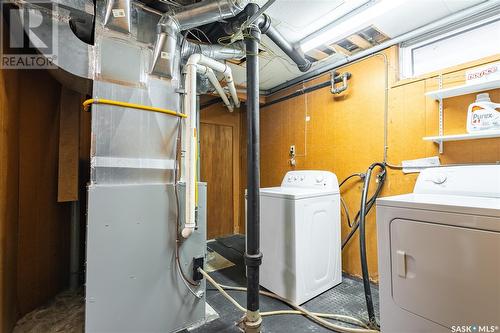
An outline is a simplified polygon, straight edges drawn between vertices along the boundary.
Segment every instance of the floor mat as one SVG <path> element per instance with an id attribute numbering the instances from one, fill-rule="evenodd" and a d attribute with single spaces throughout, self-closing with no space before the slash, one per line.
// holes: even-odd
<path id="1" fill-rule="evenodd" d="M 367 313 L 362 280 L 345 274 L 342 283 L 309 301 L 303 305 L 306 309 L 316 312 L 332 313 L 352 316 L 367 321 Z M 236 235 L 215 240 L 207 245 L 210 249 L 216 251 L 236 264 L 236 265 L 210 274 L 217 282 L 228 285 L 245 287 L 246 283 L 244 262 L 240 250 L 244 248 L 244 236 Z M 207 284 L 207 301 L 219 314 L 220 318 L 191 332 L 198 333 L 209 333 L 240 332 L 234 324 L 242 318 L 242 313 L 230 303 L 213 287 Z M 301 316 L 293 315 L 283 315 L 279 316 L 267 317 L 263 319 L 263 333 L 291 333 L 316 332 L 321 333 L 330 331 Z M 284 310 L 290 307 L 272 298 L 260 296 L 260 311 Z M 379 318 L 379 302 L 378 287 L 372 283 L 372 294 L 377 318 Z M 239 302 L 242 306 L 246 306 L 246 292 L 229 291 L 228 293 Z M 341 325 L 350 326 L 346 324 L 335 322 Z"/>

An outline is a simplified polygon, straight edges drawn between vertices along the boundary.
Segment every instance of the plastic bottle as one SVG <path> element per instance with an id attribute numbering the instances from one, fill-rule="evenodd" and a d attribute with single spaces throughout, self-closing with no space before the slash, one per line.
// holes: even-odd
<path id="1" fill-rule="evenodd" d="M 469 105 L 468 111 L 467 122 L 467 132 L 471 133 L 474 132 L 486 130 L 500 130 L 500 111 L 496 109 L 500 108 L 500 103 L 492 103 L 488 93 L 482 93 L 477 95 L 475 102 Z"/>

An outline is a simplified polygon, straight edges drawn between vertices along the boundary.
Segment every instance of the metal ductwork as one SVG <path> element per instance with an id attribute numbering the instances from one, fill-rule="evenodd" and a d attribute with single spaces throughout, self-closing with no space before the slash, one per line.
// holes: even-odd
<path id="1" fill-rule="evenodd" d="M 183 7 L 166 15 L 171 17 L 179 23 L 180 30 L 186 30 L 203 25 L 233 17 L 240 13 L 246 6 L 249 0 L 205 0 L 189 6 Z"/>
<path id="2" fill-rule="evenodd" d="M 262 33 L 266 35 L 296 64 L 299 70 L 303 72 L 307 72 L 311 67 L 312 63 L 304 57 L 303 53 L 300 48 L 296 47 L 289 42 L 281 33 L 272 26 L 270 17 L 264 14 L 258 18 L 258 24 L 260 28 Z"/>
<path id="3" fill-rule="evenodd" d="M 194 43 L 187 40 L 182 42 L 181 53 L 181 57 L 186 60 L 190 55 L 195 54 L 203 54 L 203 55 L 213 59 L 223 60 L 226 59 L 240 59 L 246 57 L 244 44 L 240 42 L 227 46 L 220 45 L 216 44 L 202 44 Z"/>
<path id="4" fill-rule="evenodd" d="M 304 55 L 300 48 L 292 44 L 277 30 L 273 27 L 271 18 L 267 14 L 263 14 L 258 17 L 250 24 L 256 26 L 260 29 L 261 33 L 267 35 L 297 66 L 300 71 L 306 72 L 312 67 L 312 63 L 304 57 Z M 224 29 L 227 34 L 232 34 L 237 32 L 242 25 L 246 24 L 247 19 L 247 15 L 240 14 L 233 20 L 225 25 Z"/>
<path id="5" fill-rule="evenodd" d="M 69 23 L 78 17 L 79 22 L 85 21 L 92 22 L 94 14 L 92 0 L 61 0 L 53 1 L 53 5 L 58 7 L 58 12 L 53 12 L 51 8 L 43 5 L 43 3 L 22 1 L 12 1 L 12 4 L 22 9 L 31 10 L 37 15 L 41 15 L 43 24 L 37 27 L 37 36 L 42 43 L 49 45 L 54 38 L 53 31 L 58 31 L 58 37 L 55 41 L 55 46 L 58 55 L 54 57 L 51 51 L 47 51 L 43 48 L 38 49 L 39 53 L 50 59 L 53 64 L 58 67 L 50 71 L 60 82 L 74 90 L 83 93 L 88 93 L 91 85 L 91 81 L 93 77 L 91 56 L 93 53 L 93 46 L 82 41 L 75 33 Z M 21 22 L 21 17 L 13 17 L 10 25 L 17 25 L 18 29 L 25 29 L 25 33 L 29 35 L 28 27 Z"/>
<path id="6" fill-rule="evenodd" d="M 151 73 L 161 76 L 171 77 L 173 72 L 175 55 L 178 48 L 178 42 L 181 31 L 233 17 L 242 11 L 248 2 L 248 0 L 207 0 L 188 6 L 173 10 L 163 15 L 158 24 L 157 39 L 154 52 L 153 64 Z"/>

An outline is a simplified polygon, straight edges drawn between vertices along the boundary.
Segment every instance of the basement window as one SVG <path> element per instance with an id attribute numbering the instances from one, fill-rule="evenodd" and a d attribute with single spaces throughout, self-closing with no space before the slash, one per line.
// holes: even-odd
<path id="1" fill-rule="evenodd" d="M 401 79 L 417 77 L 421 75 L 457 65 L 463 64 L 472 61 L 500 53 L 500 15 L 495 16 L 480 20 L 473 23 L 435 33 L 431 36 L 422 36 L 415 40 L 406 42 L 400 45 L 400 67 Z"/>

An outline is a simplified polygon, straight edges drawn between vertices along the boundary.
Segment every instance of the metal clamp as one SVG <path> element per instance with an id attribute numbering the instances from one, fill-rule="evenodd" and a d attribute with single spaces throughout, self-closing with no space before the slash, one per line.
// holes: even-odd
<path id="1" fill-rule="evenodd" d="M 251 255 L 247 253 L 244 254 L 245 264 L 247 266 L 252 267 L 256 267 L 260 266 L 262 262 L 263 255 L 260 251 L 258 254 L 252 255 Z"/>

